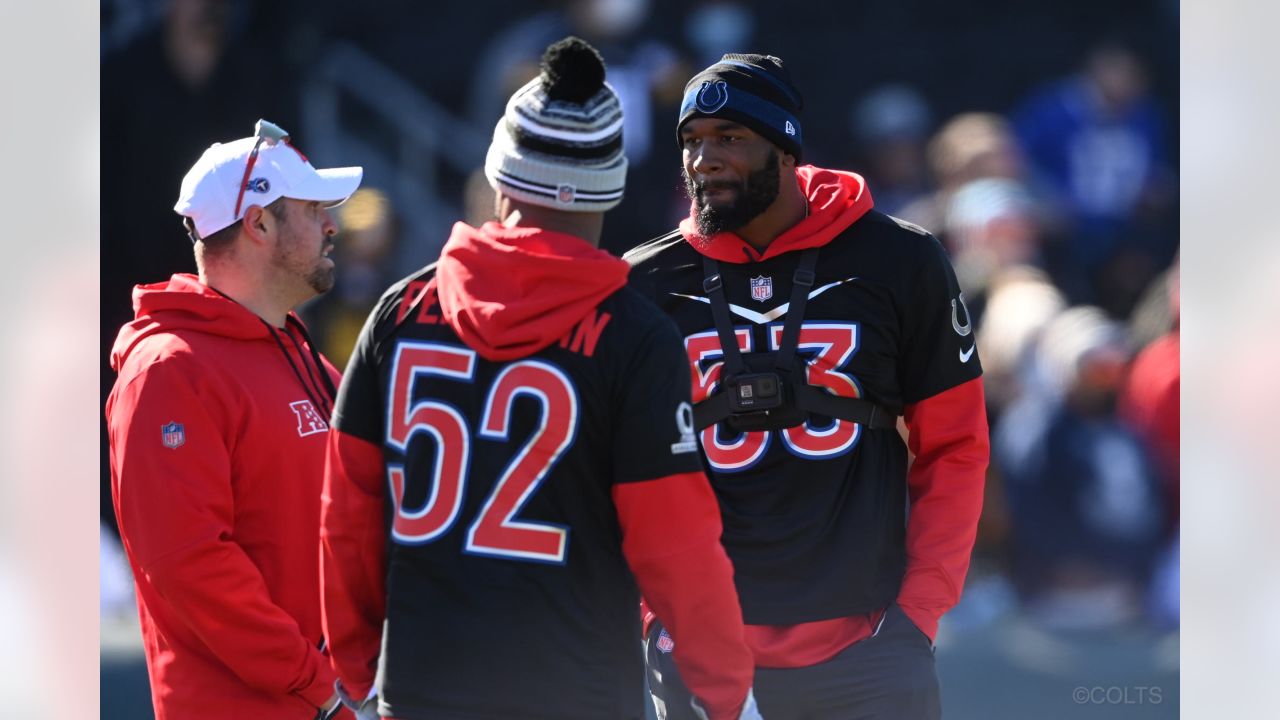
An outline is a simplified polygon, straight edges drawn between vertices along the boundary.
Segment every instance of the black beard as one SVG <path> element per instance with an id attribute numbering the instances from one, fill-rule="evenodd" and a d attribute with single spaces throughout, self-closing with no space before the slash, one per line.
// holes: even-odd
<path id="1" fill-rule="evenodd" d="M 702 198 L 707 184 L 695 183 L 685 170 L 684 175 L 686 193 L 694 203 L 694 219 L 699 233 L 706 238 L 721 232 L 738 230 L 760 215 L 774 203 L 780 191 L 779 164 L 776 153 L 770 152 L 762 168 L 751 172 L 745 181 L 733 182 L 723 181 L 714 184 L 718 188 L 731 188 L 737 192 L 730 204 L 716 207 L 709 204 Z"/>

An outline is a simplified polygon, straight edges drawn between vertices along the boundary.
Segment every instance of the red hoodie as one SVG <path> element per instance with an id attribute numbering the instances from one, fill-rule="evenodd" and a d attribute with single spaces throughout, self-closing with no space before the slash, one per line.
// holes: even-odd
<path id="1" fill-rule="evenodd" d="M 734 263 L 757 262 L 790 252 L 826 245 L 874 207 L 874 202 L 863 178 L 855 173 L 824 169 L 807 165 L 797 168 L 796 175 L 801 189 L 808 201 L 808 213 L 805 218 L 772 241 L 762 253 L 733 232 L 723 232 L 707 238 L 698 234 L 692 215 L 681 222 L 679 228 L 686 241 L 702 254 L 720 261 Z"/>
<path id="2" fill-rule="evenodd" d="M 914 457 L 907 479 L 911 508 L 906 537 L 907 567 L 897 602 L 924 634 L 933 640 L 941 616 L 958 602 L 968 568 L 980 513 L 989 453 L 989 442 L 982 381 L 979 377 L 904 408 L 909 447 Z M 707 237 L 698 234 L 692 216 L 679 223 L 685 240 L 700 253 L 726 263 L 758 262 L 786 253 L 828 244 L 872 209 L 874 202 L 864 179 L 855 173 L 804 166 L 796 169 L 797 180 L 808 201 L 808 216 L 776 238 L 762 253 L 730 231 Z M 850 645 L 874 634 L 882 612 L 788 626 L 746 625 L 746 637 L 758 667 L 803 667 L 828 660 Z M 646 613 L 646 626 L 653 617 Z"/>
<path id="3" fill-rule="evenodd" d="M 295 316 L 279 334 L 284 350 L 257 315 L 200 283 L 194 276 L 179 274 L 166 283 L 138 286 L 134 292 L 135 320 L 121 328 L 110 359 L 119 376 L 107 403 L 112 493 L 121 535 L 137 583 L 139 612 L 157 720 L 288 718 L 310 720 L 334 692 L 334 675 L 321 651 L 318 563 L 319 512 L 329 398 L 318 382 L 321 371 L 339 379 L 332 365 L 317 368 Z"/>
<path id="4" fill-rule="evenodd" d="M 626 284 L 629 264 L 573 236 L 527 227 L 507 227 L 492 221 L 477 229 L 459 221 L 443 249 L 437 268 L 438 296 L 443 317 L 465 343 L 487 360 L 500 361 L 528 356 L 557 341 L 608 296 Z"/>

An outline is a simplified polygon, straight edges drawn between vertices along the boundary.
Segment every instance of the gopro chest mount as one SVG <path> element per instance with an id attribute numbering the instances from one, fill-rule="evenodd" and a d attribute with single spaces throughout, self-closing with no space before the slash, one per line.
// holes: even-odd
<path id="1" fill-rule="evenodd" d="M 814 415 L 853 421 L 871 429 L 896 428 L 897 414 L 864 399 L 837 396 L 807 382 L 806 361 L 797 355 L 798 341 L 809 293 L 814 283 L 818 248 L 803 250 L 794 274 L 790 301 L 778 350 L 766 353 L 740 353 L 731 320 L 718 262 L 703 255 L 704 275 L 703 288 L 709 300 L 724 359 L 720 385 L 711 395 L 694 406 L 694 422 L 699 431 L 723 420 L 729 428 L 739 432 L 778 430 L 800 425 Z"/>

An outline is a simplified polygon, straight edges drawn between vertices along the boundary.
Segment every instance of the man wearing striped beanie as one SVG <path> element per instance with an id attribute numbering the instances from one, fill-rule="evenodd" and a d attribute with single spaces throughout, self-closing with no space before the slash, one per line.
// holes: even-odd
<path id="1" fill-rule="evenodd" d="M 374 310 L 352 356 L 334 413 L 321 533 L 325 628 L 345 698 L 365 718 L 533 718 L 641 720 L 645 714 L 638 587 L 681 645 L 675 659 L 692 694 L 685 706 L 704 720 L 760 720 L 750 689 L 752 666 L 715 499 L 696 453 L 685 352 L 673 323 L 627 284 L 629 265 L 598 247 L 605 212 L 621 201 L 627 164 L 621 144 L 622 112 L 597 51 L 578 38 L 567 38 L 546 49 L 540 75 L 514 94 L 496 128 L 485 171 L 496 192 L 497 220 L 475 227 L 457 222 L 440 259 L 393 286 Z"/>

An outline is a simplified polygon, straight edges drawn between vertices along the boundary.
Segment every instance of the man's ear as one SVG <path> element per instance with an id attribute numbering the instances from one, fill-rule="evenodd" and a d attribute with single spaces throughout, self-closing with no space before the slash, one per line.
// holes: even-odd
<path id="1" fill-rule="evenodd" d="M 779 150 L 780 156 L 779 166 L 788 170 L 794 170 L 798 164 L 795 156 L 782 150 Z"/>
<path id="2" fill-rule="evenodd" d="M 265 243 L 274 234 L 276 226 L 276 219 L 270 212 L 257 205 L 251 205 L 246 211 L 241 221 L 243 233 L 254 243 Z"/>

